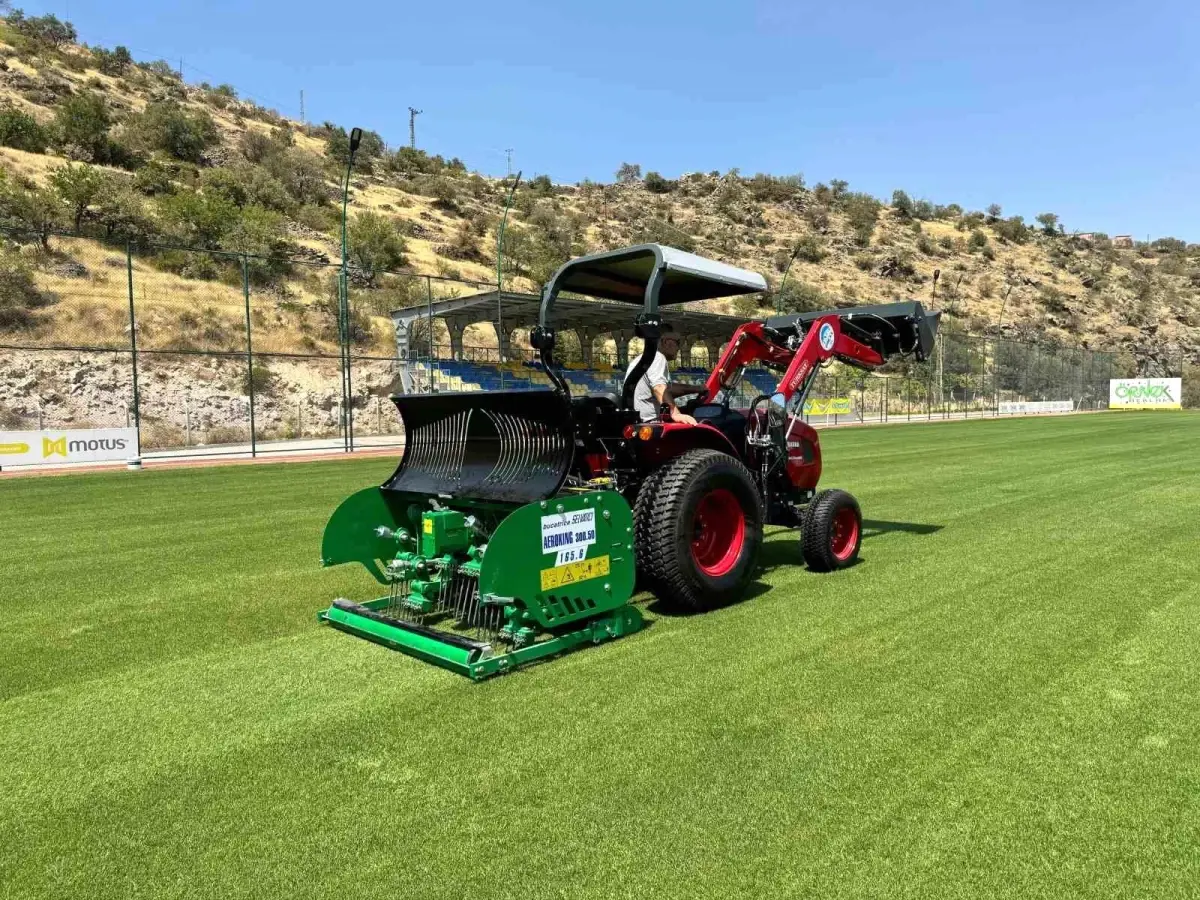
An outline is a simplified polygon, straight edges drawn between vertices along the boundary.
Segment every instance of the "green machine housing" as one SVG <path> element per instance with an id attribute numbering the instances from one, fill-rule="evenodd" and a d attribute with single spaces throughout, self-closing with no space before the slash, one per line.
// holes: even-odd
<path id="1" fill-rule="evenodd" d="M 406 448 L 398 470 L 383 486 L 363 489 L 340 503 L 325 528 L 321 557 L 323 567 L 358 561 L 389 593 L 363 603 L 338 598 L 318 618 L 340 629 L 480 680 L 532 661 L 635 632 L 643 625 L 639 610 L 630 604 L 635 578 L 632 513 L 624 497 L 602 484 L 562 486 L 573 446 L 556 395 L 548 390 L 393 397 L 406 428 Z"/>

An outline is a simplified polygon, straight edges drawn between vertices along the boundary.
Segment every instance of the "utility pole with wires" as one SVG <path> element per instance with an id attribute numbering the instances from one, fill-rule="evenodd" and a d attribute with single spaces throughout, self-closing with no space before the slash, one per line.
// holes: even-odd
<path id="1" fill-rule="evenodd" d="M 305 105 L 304 90 L 300 89 L 299 95 L 300 101 L 300 119 L 303 124 L 307 124 L 305 112 Z"/>
<path id="2" fill-rule="evenodd" d="M 511 177 L 512 173 L 512 158 L 513 148 L 506 148 L 504 151 L 506 155 L 506 177 Z"/>
<path id="3" fill-rule="evenodd" d="M 410 106 L 409 108 L 410 116 L 410 148 L 416 150 L 415 131 L 415 117 L 424 111 L 416 109 Z"/>

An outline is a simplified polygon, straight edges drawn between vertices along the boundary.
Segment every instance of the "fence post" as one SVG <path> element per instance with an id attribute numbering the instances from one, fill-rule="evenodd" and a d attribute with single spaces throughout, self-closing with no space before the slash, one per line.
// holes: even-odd
<path id="1" fill-rule="evenodd" d="M 135 307 L 134 302 L 134 288 L 132 262 L 132 243 L 127 241 L 127 275 L 132 374 L 133 406 L 133 413 L 134 427 L 136 431 L 136 454 L 139 458 L 141 454 L 140 415 L 140 398 L 138 378 Z"/>
<path id="2" fill-rule="evenodd" d="M 250 293 L 247 254 L 242 254 L 242 263 L 243 287 L 245 313 L 247 368 L 250 428 L 250 438 L 252 458 L 256 457 L 255 398 L 255 391 L 253 362 Z"/>
<path id="3" fill-rule="evenodd" d="M 427 292 L 427 327 L 428 351 L 428 369 L 430 381 L 430 392 L 437 392 L 436 381 L 433 374 L 434 362 L 434 338 L 432 322 L 432 295 L 431 278 L 427 274 L 426 278 Z"/>
<path id="4" fill-rule="evenodd" d="M 835 374 L 833 382 L 834 386 L 833 391 L 834 396 L 832 401 L 836 403 L 839 394 L 838 385 L 838 378 Z M 834 425 L 838 425 L 838 414 L 835 406 L 834 419 Z"/>

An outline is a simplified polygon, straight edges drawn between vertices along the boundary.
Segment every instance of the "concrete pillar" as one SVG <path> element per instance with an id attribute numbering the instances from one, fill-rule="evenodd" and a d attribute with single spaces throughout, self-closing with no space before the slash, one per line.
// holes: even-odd
<path id="1" fill-rule="evenodd" d="M 397 319 L 395 323 L 395 336 L 398 365 L 403 393 L 413 393 L 414 389 L 413 375 L 410 366 L 412 319 Z"/>
<path id="2" fill-rule="evenodd" d="M 721 355 L 722 342 L 709 339 L 706 339 L 704 343 L 708 353 L 709 358 L 708 367 L 710 371 L 714 368 Z"/>
<path id="3" fill-rule="evenodd" d="M 622 330 L 618 331 L 614 330 L 612 334 L 616 348 L 617 368 L 623 371 L 628 367 L 629 361 L 629 342 L 632 336 L 631 332 Z"/>
<path id="4" fill-rule="evenodd" d="M 500 361 L 503 362 L 511 358 L 511 336 L 512 332 L 506 327 L 503 331 L 493 322 L 493 328 L 496 333 L 500 357 Z"/>
<path id="5" fill-rule="evenodd" d="M 680 342 L 677 360 L 677 365 L 684 367 L 690 367 L 692 364 L 692 350 L 694 342 L 694 338 L 690 337 L 681 337 Z"/>
<path id="6" fill-rule="evenodd" d="M 466 325 L 465 321 L 454 319 L 445 318 L 444 320 L 448 330 L 451 350 L 451 355 L 454 360 L 462 361 L 464 353 L 463 342 L 463 335 Z"/>
<path id="7" fill-rule="evenodd" d="M 577 336 L 579 342 L 580 348 L 581 359 L 584 365 L 589 369 L 593 368 L 593 341 L 595 336 L 595 332 L 590 326 L 580 326 L 573 329 Z"/>

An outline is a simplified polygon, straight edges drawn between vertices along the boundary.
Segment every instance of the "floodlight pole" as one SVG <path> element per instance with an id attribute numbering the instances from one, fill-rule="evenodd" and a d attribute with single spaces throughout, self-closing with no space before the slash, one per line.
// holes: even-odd
<path id="1" fill-rule="evenodd" d="M 998 373 L 998 357 L 999 343 L 1002 338 L 1002 327 L 1003 317 L 1008 299 L 1013 289 L 1013 285 L 1010 283 L 1004 297 L 998 319 L 996 335 L 996 342 L 993 353 L 993 376 L 996 412 L 999 416 L 998 406 L 999 402 Z"/>
<path id="2" fill-rule="evenodd" d="M 504 337 L 502 307 L 503 281 L 503 241 L 507 220 L 514 196 L 523 172 L 519 171 L 508 193 L 501 221 L 498 227 L 497 238 L 497 326 L 498 359 L 501 364 L 500 371 L 501 388 L 503 387 L 504 373 L 503 365 L 504 360 L 503 353 Z"/>
<path id="3" fill-rule="evenodd" d="M 783 312 L 781 308 L 783 297 L 783 289 L 786 283 L 788 275 L 800 248 L 798 241 L 783 273 L 780 284 L 776 291 L 776 300 L 775 304 L 777 313 Z"/>
<path id="4" fill-rule="evenodd" d="M 362 128 L 355 127 L 351 131 L 349 141 L 349 153 L 343 186 L 343 202 L 341 232 L 341 266 L 339 276 L 339 332 L 342 369 L 344 451 L 349 452 L 353 450 L 352 389 L 349 342 L 350 336 L 348 293 L 348 250 L 347 227 L 349 183 L 354 159 L 362 138 Z"/>

